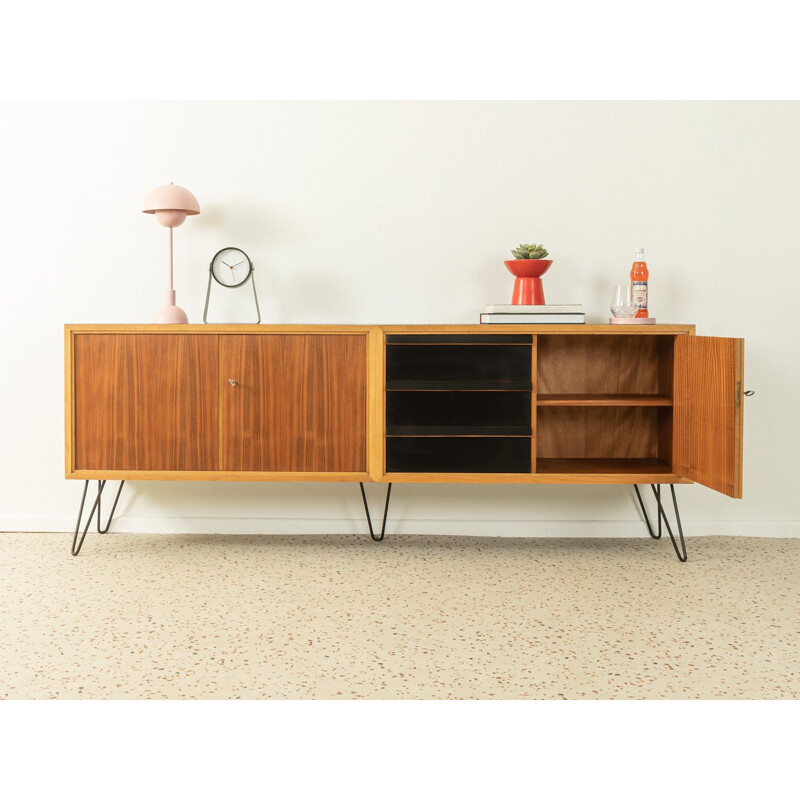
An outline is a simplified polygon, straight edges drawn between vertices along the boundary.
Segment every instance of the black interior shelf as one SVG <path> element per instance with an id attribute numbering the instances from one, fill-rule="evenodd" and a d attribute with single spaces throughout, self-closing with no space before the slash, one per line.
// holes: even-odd
<path id="1" fill-rule="evenodd" d="M 387 344 L 411 344 L 418 345 L 441 344 L 487 344 L 491 345 L 506 344 L 532 344 L 532 335 L 526 334 L 519 335 L 515 334 L 388 334 L 387 339 Z"/>
<path id="2" fill-rule="evenodd" d="M 502 382 L 490 380 L 479 381 L 475 380 L 454 380 L 446 381 L 424 380 L 387 380 L 386 391 L 461 391 L 465 392 L 474 391 L 519 391 L 532 392 L 532 381 L 506 381 Z"/>
<path id="3" fill-rule="evenodd" d="M 507 429 L 514 435 L 521 431 L 526 435 L 531 435 L 531 391 L 504 392 L 490 391 L 427 391 L 394 391 L 386 393 L 386 418 L 387 432 L 400 428 L 440 429 L 445 432 L 454 430 L 475 431 L 487 430 L 493 432 Z"/>
<path id="4" fill-rule="evenodd" d="M 483 426 L 468 426 L 396 425 L 387 427 L 386 436 L 438 436 L 442 437 L 455 436 L 480 436 L 484 437 L 513 436 L 532 437 L 532 426 L 499 426 L 495 427 Z"/>
<path id="5" fill-rule="evenodd" d="M 477 472 L 482 473 L 531 473 L 531 437 L 432 437 L 386 437 L 386 472 L 436 472 L 459 473 Z"/>
<path id="6" fill-rule="evenodd" d="M 435 383 L 440 388 L 530 388 L 532 379 L 532 347 L 528 344 L 452 344 L 400 344 L 386 346 L 386 374 L 387 388 L 424 388 L 427 383 Z"/>
<path id="7" fill-rule="evenodd" d="M 532 461 L 532 337 L 528 335 L 400 335 L 390 337 L 386 350 L 386 472 L 488 472 L 530 473 Z"/>

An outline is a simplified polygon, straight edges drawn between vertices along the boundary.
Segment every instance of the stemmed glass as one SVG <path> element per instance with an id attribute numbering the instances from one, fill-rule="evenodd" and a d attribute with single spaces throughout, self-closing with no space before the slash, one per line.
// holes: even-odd
<path id="1" fill-rule="evenodd" d="M 629 318 L 633 317 L 637 311 L 638 307 L 634 300 L 630 283 L 616 286 L 612 295 L 610 310 L 614 317 Z"/>

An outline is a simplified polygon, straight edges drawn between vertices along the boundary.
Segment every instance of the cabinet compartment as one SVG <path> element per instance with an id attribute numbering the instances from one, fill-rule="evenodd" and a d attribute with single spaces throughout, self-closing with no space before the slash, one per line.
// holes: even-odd
<path id="1" fill-rule="evenodd" d="M 531 437 L 387 437 L 386 442 L 386 472 L 427 473 L 531 473 Z"/>
<path id="2" fill-rule="evenodd" d="M 598 335 L 586 336 L 542 334 L 538 336 L 537 373 L 537 390 L 541 400 L 550 395 L 634 395 L 657 396 L 667 399 L 672 398 L 674 337 L 663 335 Z"/>
<path id="3" fill-rule="evenodd" d="M 386 386 L 387 390 L 440 389 L 531 389 L 531 346 L 522 344 L 389 344 L 386 349 Z"/>
<path id="4" fill-rule="evenodd" d="M 394 337 L 386 346 L 386 411 L 385 468 L 388 473 L 530 473 L 532 462 L 532 336 L 523 334 L 493 337 L 484 333 L 471 335 L 423 335 Z"/>
<path id="5" fill-rule="evenodd" d="M 541 465 L 541 459 L 655 459 L 667 463 L 671 462 L 672 408 L 645 406 L 594 407 L 546 406 L 537 408 L 537 465 Z"/>
<path id="6" fill-rule="evenodd" d="M 543 335 L 538 336 L 536 434 L 536 466 L 539 473 L 593 473 L 597 474 L 634 473 L 672 473 L 674 336 L 640 334 L 583 336 Z"/>
<path id="7" fill-rule="evenodd" d="M 531 436 L 531 393 L 522 391 L 391 391 L 386 393 L 386 435 L 464 434 L 505 435 Z"/>

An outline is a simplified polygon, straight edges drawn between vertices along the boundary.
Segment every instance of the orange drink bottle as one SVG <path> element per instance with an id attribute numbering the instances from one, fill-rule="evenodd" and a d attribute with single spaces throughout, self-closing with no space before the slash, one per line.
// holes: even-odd
<path id="1" fill-rule="evenodd" d="M 634 316 L 637 318 L 646 318 L 649 316 L 648 311 L 648 286 L 649 272 L 644 257 L 644 248 L 638 248 L 636 252 L 630 275 L 632 296 L 634 302 L 638 308 Z"/>

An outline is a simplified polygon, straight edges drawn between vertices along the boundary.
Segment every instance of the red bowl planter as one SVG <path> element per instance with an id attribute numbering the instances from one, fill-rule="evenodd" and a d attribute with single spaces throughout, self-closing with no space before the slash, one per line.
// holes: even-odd
<path id="1" fill-rule="evenodd" d="M 553 262 L 546 259 L 525 259 L 521 260 L 512 260 L 504 261 L 505 267 L 516 277 L 512 299 L 512 304 L 531 305 L 544 305 L 545 303 L 541 277 L 549 268 Z"/>

